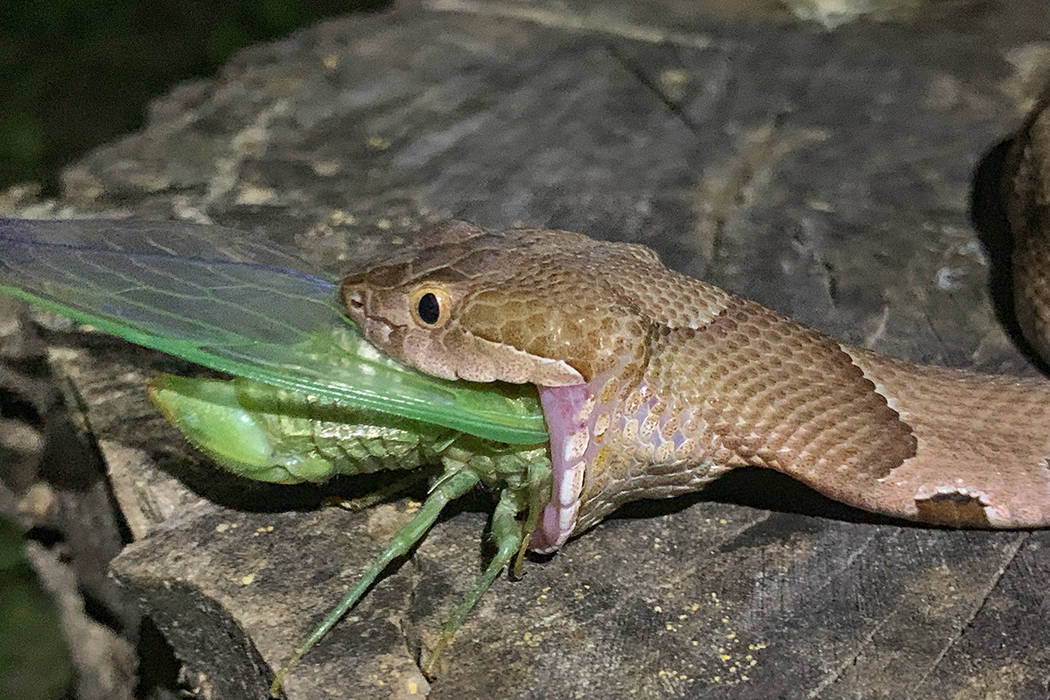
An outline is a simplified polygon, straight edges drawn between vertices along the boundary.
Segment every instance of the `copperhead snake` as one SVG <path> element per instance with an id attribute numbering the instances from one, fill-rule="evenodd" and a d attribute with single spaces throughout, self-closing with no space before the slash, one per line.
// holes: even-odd
<path id="1" fill-rule="evenodd" d="M 1050 526 L 1050 382 L 912 364 L 838 342 L 754 302 L 665 268 L 654 252 L 642 245 L 602 242 L 571 232 L 531 229 L 488 232 L 467 223 L 451 221 L 393 259 L 343 279 L 340 302 L 373 344 L 407 364 L 438 377 L 537 384 L 548 425 L 554 482 L 551 498 L 529 547 L 549 553 L 627 501 L 692 492 L 732 467 L 751 465 L 783 471 L 828 496 L 866 510 L 949 527 L 1012 528 Z M 1033 347 L 1050 354 L 1050 112 L 1037 109 L 1014 141 L 1009 159 L 1006 197 L 1013 234 L 1018 318 Z"/>

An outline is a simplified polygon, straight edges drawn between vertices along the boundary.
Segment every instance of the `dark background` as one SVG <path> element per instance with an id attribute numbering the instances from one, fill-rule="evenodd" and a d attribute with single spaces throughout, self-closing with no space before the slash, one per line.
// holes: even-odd
<path id="1" fill-rule="evenodd" d="M 58 170 L 78 155 L 122 133 L 137 129 L 143 122 L 147 103 L 177 82 L 214 73 L 230 55 L 245 45 L 283 35 L 332 15 L 380 9 L 390 3 L 386 0 L 312 0 L 308 2 L 287 2 L 283 0 L 247 0 L 219 3 L 191 0 L 143 3 L 130 0 L 114 0 L 86 3 L 75 0 L 26 0 L 0 3 L 0 188 L 26 181 L 40 182 L 45 194 L 56 194 Z"/>

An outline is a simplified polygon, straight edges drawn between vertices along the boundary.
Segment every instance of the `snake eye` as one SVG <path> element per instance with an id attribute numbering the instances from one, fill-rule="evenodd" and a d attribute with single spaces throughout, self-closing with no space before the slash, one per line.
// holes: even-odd
<path id="1" fill-rule="evenodd" d="M 411 308 L 413 320 L 423 328 L 440 328 L 449 320 L 451 303 L 449 296 L 443 289 L 431 287 L 422 287 L 412 295 Z"/>

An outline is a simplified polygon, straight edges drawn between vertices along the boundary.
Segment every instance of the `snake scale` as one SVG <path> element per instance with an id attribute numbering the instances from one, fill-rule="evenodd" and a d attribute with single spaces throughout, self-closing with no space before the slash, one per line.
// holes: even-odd
<path id="1" fill-rule="evenodd" d="M 748 465 L 783 471 L 828 496 L 866 510 L 945 526 L 1005 528 L 1050 526 L 1050 382 L 913 364 L 840 343 L 754 302 L 666 268 L 653 251 L 641 245 L 603 242 L 566 231 L 523 229 L 489 232 L 465 222 L 448 222 L 393 258 L 344 278 L 339 292 L 343 306 L 373 344 L 407 364 L 442 378 L 537 384 L 549 429 L 554 487 L 529 548 L 550 553 L 627 501 L 692 492 L 731 468 Z M 1033 347 L 1050 353 L 1050 112 L 1038 108 L 1013 142 L 1004 188 L 1015 242 L 1017 315 Z"/>

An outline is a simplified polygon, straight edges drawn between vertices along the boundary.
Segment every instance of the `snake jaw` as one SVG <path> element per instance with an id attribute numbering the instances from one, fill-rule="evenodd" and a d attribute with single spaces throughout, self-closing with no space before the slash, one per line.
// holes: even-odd
<path id="1" fill-rule="evenodd" d="M 552 476 L 551 500 L 545 507 L 540 522 L 529 543 L 529 549 L 539 553 L 555 552 L 568 538 L 575 529 L 587 464 L 583 458 L 591 439 L 586 412 L 591 394 L 588 383 L 557 387 L 538 386 L 550 437 L 550 449 Z"/>

